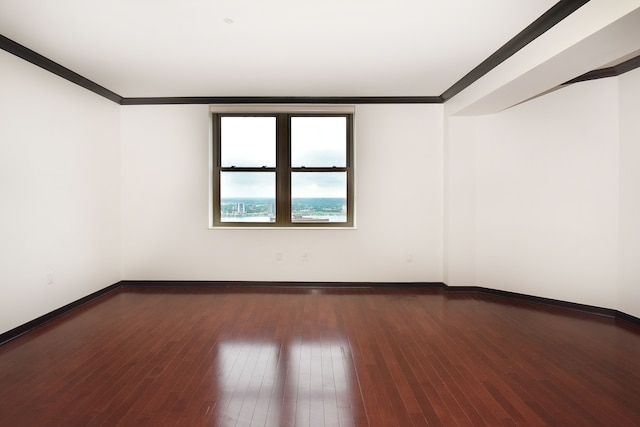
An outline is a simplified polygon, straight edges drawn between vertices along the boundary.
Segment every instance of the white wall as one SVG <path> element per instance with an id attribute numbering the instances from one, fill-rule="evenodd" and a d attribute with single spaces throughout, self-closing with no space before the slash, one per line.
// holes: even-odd
<path id="1" fill-rule="evenodd" d="M 0 334 L 120 280 L 214 280 L 392 282 L 445 280 L 450 286 L 474 285 L 617 309 L 640 317 L 640 167 L 640 120 L 640 69 L 617 78 L 579 83 L 488 117 L 447 117 L 446 140 L 443 131 L 443 105 L 359 105 L 356 109 L 356 140 L 357 230 L 208 230 L 209 125 L 208 106 L 131 106 L 121 107 L 0 50 L 0 201 Z M 54 284 L 47 284 L 48 273 L 53 272 Z M 276 251 L 285 254 L 282 261 L 276 260 Z"/>
<path id="2" fill-rule="evenodd" d="M 476 138 L 478 117 L 449 117 L 445 128 L 444 161 L 444 183 L 445 189 L 444 196 L 445 214 L 444 265 L 444 281 L 450 286 L 477 286 L 476 269 L 476 216 L 475 212 L 476 206 Z"/>
<path id="3" fill-rule="evenodd" d="M 0 52 L 0 267 L 0 333 L 4 332 L 114 283 L 120 281 L 119 106 L 1 50 Z M 48 272 L 53 272 L 53 284 L 48 284 Z"/>
<path id="4" fill-rule="evenodd" d="M 450 211 L 457 211 L 458 218 L 450 215 L 449 236 L 467 230 L 450 243 L 451 260 L 469 258 L 468 245 L 475 248 L 475 271 L 463 271 L 468 265 L 452 262 L 448 274 L 459 279 L 455 285 L 473 285 L 609 308 L 617 308 L 618 236 L 618 95 L 616 79 L 604 79 L 570 86 L 494 115 L 471 118 L 451 118 L 449 132 L 453 146 L 474 144 L 463 151 L 451 151 L 448 165 L 461 163 L 466 166 L 459 171 L 449 166 L 448 175 L 452 194 L 466 194 L 475 198 L 472 204 L 467 197 L 459 201 L 451 197 Z M 468 137 L 472 128 L 475 137 Z"/>
<path id="5" fill-rule="evenodd" d="M 640 68 L 619 77 L 620 107 L 620 207 L 619 230 L 620 241 L 619 254 L 620 261 L 618 306 L 620 311 L 640 318 Z"/>
<path id="6" fill-rule="evenodd" d="M 610 308 L 616 307 L 618 184 L 618 137 L 616 81 L 610 79 L 576 84 L 482 120 L 476 160 L 477 180 L 477 271 L 479 283 L 493 288 Z"/>
<path id="7" fill-rule="evenodd" d="M 361 105 L 356 108 L 356 230 L 256 230 L 208 229 L 209 118 L 207 106 L 127 106 L 122 108 L 123 256 L 123 278 L 134 280 L 204 280 L 393 282 L 442 281 L 442 105 Z M 276 260 L 276 252 L 283 252 L 283 261 Z M 302 252 L 308 252 L 308 262 L 302 259 Z"/>

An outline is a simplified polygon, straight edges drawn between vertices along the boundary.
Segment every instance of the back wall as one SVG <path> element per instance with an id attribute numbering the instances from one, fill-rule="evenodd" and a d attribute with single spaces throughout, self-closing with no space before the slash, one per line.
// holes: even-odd
<path id="1" fill-rule="evenodd" d="M 121 111 L 123 278 L 129 280 L 182 280 L 386 282 L 442 281 L 442 131 L 443 105 L 357 105 L 355 115 L 356 229 L 208 229 L 209 201 L 209 107 L 197 105 L 178 106 L 124 106 Z M 277 251 L 283 254 L 282 260 L 276 260 Z"/>

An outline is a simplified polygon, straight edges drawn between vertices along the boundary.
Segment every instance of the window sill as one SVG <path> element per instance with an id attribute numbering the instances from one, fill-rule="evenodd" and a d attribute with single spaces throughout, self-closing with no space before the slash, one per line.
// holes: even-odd
<path id="1" fill-rule="evenodd" d="M 353 226 L 337 227 L 312 227 L 314 226 L 306 227 L 276 227 L 246 226 L 242 227 L 238 226 L 209 226 L 207 230 L 273 230 L 357 230 L 357 226 Z"/>

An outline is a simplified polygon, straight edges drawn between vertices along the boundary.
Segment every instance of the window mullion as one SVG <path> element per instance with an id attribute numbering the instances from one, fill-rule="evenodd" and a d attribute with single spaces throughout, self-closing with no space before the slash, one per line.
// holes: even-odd
<path id="1" fill-rule="evenodd" d="M 350 169 L 347 167 L 291 167 L 290 170 L 292 172 L 346 172 Z"/>
<path id="2" fill-rule="evenodd" d="M 234 167 L 221 167 L 217 168 L 221 171 L 226 172 L 276 172 L 277 168 L 273 167 L 238 167 L 232 166 Z"/>
<path id="3" fill-rule="evenodd" d="M 277 182 L 276 187 L 276 201 L 277 205 L 276 212 L 276 223 L 279 225 L 286 225 L 290 224 L 291 218 L 291 196 L 290 159 L 290 122 L 287 114 L 278 114 L 277 119 L 277 140 L 276 144 L 277 154 L 276 177 Z"/>

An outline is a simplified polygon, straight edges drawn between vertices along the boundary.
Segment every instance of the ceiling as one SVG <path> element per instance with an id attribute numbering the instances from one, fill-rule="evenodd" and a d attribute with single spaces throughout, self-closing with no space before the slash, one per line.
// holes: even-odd
<path id="1" fill-rule="evenodd" d="M 123 97 L 161 97 L 226 96 L 280 97 L 439 96 L 554 5 L 555 0 L 235 0 L 0 0 L 0 34 L 62 65 Z"/>

